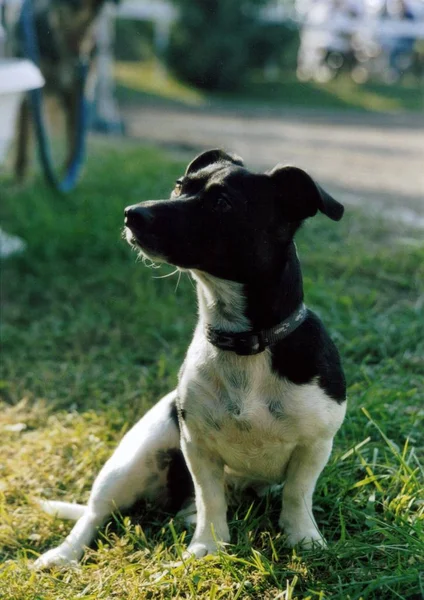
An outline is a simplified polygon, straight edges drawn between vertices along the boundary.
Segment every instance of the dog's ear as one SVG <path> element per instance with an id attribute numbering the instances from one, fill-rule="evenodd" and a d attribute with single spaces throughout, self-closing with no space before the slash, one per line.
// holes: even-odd
<path id="1" fill-rule="evenodd" d="M 290 222 L 303 220 L 316 214 L 318 210 L 334 221 L 338 221 L 342 218 L 344 211 L 344 207 L 329 194 L 324 190 L 303 170 L 292 166 L 276 166 L 268 175 L 272 182 L 277 195 L 281 200 L 281 206 L 285 218 Z"/>
<path id="2" fill-rule="evenodd" d="M 214 163 L 221 162 L 229 162 L 239 166 L 243 166 L 243 160 L 239 157 L 233 154 L 226 153 L 226 152 L 220 149 L 213 149 L 204 152 L 196 157 L 188 166 L 186 170 L 186 175 L 195 172 L 208 166 Z"/>

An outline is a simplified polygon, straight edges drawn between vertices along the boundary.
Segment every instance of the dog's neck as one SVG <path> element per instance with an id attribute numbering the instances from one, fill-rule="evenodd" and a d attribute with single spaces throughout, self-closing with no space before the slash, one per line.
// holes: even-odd
<path id="1" fill-rule="evenodd" d="M 244 284 L 221 279 L 197 270 L 191 272 L 197 283 L 197 289 L 199 308 L 199 315 L 202 326 L 208 326 L 216 330 L 233 333 L 251 331 L 258 331 L 272 327 L 287 319 L 303 302 L 303 289 L 301 272 L 294 242 L 287 249 L 286 260 L 283 267 L 278 269 L 276 273 L 265 272 L 262 278 Z"/>
<path id="2" fill-rule="evenodd" d="M 202 326 L 209 326 L 221 331 L 230 332 L 241 332 L 250 330 L 252 328 L 249 320 L 246 315 L 246 298 L 245 298 L 242 284 L 218 278 L 198 270 L 193 270 L 192 275 L 197 283 L 197 289 L 199 313 L 199 319 Z"/>

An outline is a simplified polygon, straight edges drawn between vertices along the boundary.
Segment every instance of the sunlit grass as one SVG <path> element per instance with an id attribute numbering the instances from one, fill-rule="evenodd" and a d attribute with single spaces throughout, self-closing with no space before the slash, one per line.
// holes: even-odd
<path id="1" fill-rule="evenodd" d="M 418 111 L 424 109 L 424 97 L 422 91 L 422 85 L 415 79 L 390 85 L 371 82 L 363 84 L 356 84 L 347 74 L 343 74 L 325 83 L 320 83 L 313 81 L 299 82 L 293 73 L 287 72 L 279 77 L 276 81 L 266 81 L 260 73 L 247 84 L 244 93 L 244 101 L 254 100 L 272 104 L 279 103 L 293 107 L 299 107 L 311 109 L 346 109 L 371 112 L 398 112 L 404 110 Z"/>
<path id="2" fill-rule="evenodd" d="M 408 84 L 392 84 L 392 86 L 383 83 L 377 84 L 370 83 L 361 85 L 354 82 L 351 78 L 346 75 L 323 84 L 313 83 L 314 89 L 324 89 L 348 106 L 368 111 L 377 112 L 396 112 L 407 109 L 418 110 L 422 109 L 424 105 L 419 83 L 415 81 Z"/>
<path id="3" fill-rule="evenodd" d="M 142 93 L 148 95 L 155 95 L 161 98 L 168 99 L 194 106 L 198 106 L 204 104 L 205 98 L 202 93 L 176 79 L 156 60 L 142 62 L 116 62 L 114 70 L 115 78 L 118 85 L 125 87 L 130 92 Z"/>
<path id="4" fill-rule="evenodd" d="M 315 501 L 317 521 L 329 543 L 328 550 L 289 550 L 278 527 L 279 497 L 268 497 L 259 502 L 249 497 L 238 509 L 230 511 L 231 545 L 219 556 L 180 563 L 181 552 L 191 535 L 174 517 L 140 505 L 129 515 L 116 515 L 103 530 L 80 567 L 35 574 L 29 567 L 33 558 L 62 539 L 72 526 L 42 513 L 33 501 L 37 497 L 86 501 L 95 475 L 126 430 L 162 395 L 173 387 L 194 326 L 196 305 L 192 286 L 185 276 L 176 291 L 173 279 L 153 280 L 157 274 L 140 264 L 120 236 L 123 206 L 141 200 L 165 196 L 184 166 L 153 150 L 115 143 L 94 146 L 85 177 L 75 194 L 59 198 L 39 181 L 19 190 L 6 179 L 0 180 L 2 199 L 2 226 L 27 240 L 28 251 L 3 263 L 2 356 L 0 390 L 2 396 L 0 482 L 0 598 L 7 600 L 128 599 L 159 598 L 301 600 L 419 599 L 424 589 L 424 407 L 424 324 L 422 306 L 424 291 L 424 249 L 420 233 L 389 222 L 373 220 L 350 209 L 338 225 L 320 216 L 310 220 L 297 238 L 304 271 L 306 302 L 322 315 L 341 351 L 348 379 L 349 407 L 346 420 L 336 439 L 333 454 L 318 484 Z M 405 234 L 417 242 L 410 247 L 398 242 Z"/>

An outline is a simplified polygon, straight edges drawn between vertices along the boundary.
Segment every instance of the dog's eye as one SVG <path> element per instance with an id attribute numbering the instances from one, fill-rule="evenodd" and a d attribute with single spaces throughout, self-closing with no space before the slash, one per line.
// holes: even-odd
<path id="1" fill-rule="evenodd" d="M 182 184 L 181 180 L 177 180 L 174 187 L 173 192 L 173 196 L 176 197 L 180 196 L 182 189 Z"/>
<path id="2" fill-rule="evenodd" d="M 225 194 L 220 194 L 217 198 L 216 202 L 217 206 L 222 212 L 226 212 L 232 209 L 232 207 L 231 203 L 228 198 Z"/>

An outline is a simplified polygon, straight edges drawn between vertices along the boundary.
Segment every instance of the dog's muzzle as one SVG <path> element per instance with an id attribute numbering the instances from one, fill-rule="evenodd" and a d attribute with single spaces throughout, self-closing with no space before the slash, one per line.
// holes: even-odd
<path id="1" fill-rule="evenodd" d="M 136 247 L 140 250 L 142 255 L 155 263 L 168 262 L 166 258 L 157 247 L 156 237 L 153 231 L 152 225 L 155 220 L 152 210 L 149 206 L 137 204 L 127 207 L 124 211 L 125 236 L 128 242 L 131 246 Z"/>
<path id="2" fill-rule="evenodd" d="M 125 208 L 124 212 L 125 218 L 124 222 L 127 227 L 135 234 L 143 232 L 147 227 L 153 220 L 152 210 L 148 207 L 140 205 L 132 205 Z"/>

